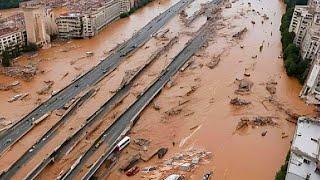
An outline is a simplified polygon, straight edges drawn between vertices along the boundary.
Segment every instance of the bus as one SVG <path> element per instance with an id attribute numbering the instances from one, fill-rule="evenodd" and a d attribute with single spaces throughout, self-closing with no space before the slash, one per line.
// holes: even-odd
<path id="1" fill-rule="evenodd" d="M 130 137 L 126 136 L 116 145 L 116 150 L 119 151 L 123 150 L 130 142 Z"/>

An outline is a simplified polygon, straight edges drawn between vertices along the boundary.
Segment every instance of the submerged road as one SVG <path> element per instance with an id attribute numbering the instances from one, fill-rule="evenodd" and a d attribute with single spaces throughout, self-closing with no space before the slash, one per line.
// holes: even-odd
<path id="1" fill-rule="evenodd" d="M 101 142 L 106 143 L 108 149 L 103 156 L 97 160 L 82 179 L 89 179 L 96 171 L 101 165 L 108 156 L 117 142 L 130 128 L 139 115 L 144 109 L 153 99 L 161 90 L 165 85 L 178 71 L 189 59 L 194 53 L 198 51 L 207 39 L 207 32 L 205 26 L 203 26 L 196 35 L 197 36 L 187 43 L 186 47 L 176 56 L 166 69 L 159 77 L 139 98 L 98 138 L 95 142 L 77 161 L 69 170 L 62 179 L 66 180 L 75 179 L 77 176 L 83 169 L 85 163 L 97 150 L 101 146 Z"/>
<path id="2" fill-rule="evenodd" d="M 62 107 L 73 98 L 88 87 L 93 85 L 115 69 L 124 59 L 126 55 L 137 48 L 141 45 L 149 40 L 154 33 L 155 33 L 173 17 L 194 0 L 181 0 L 173 6 L 155 18 L 140 30 L 130 39 L 117 48 L 114 53 L 109 56 L 104 60 L 88 72 L 60 91 L 55 95 L 45 102 L 39 106 L 9 129 L 2 133 L 0 137 L 0 155 L 4 151 L 10 146 L 18 140 L 25 134 L 33 127 L 32 123 L 47 113 Z"/>
<path id="3" fill-rule="evenodd" d="M 94 123 L 98 120 L 100 120 L 115 106 L 125 98 L 135 81 L 139 77 L 144 73 L 145 69 L 149 67 L 162 53 L 165 50 L 177 42 L 177 38 L 173 38 L 168 44 L 161 48 L 154 54 L 152 54 L 146 63 L 142 66 L 139 69 L 132 77 L 128 79 L 127 83 L 126 83 L 109 99 L 95 112 L 86 120 L 86 123 L 58 147 L 47 157 L 40 163 L 29 173 L 25 179 L 33 179 L 38 176 L 47 165 L 54 160 L 58 159 L 72 149 L 86 132 L 88 132 L 92 125 Z M 27 163 L 32 156 L 36 155 L 36 152 L 40 150 L 48 141 L 50 139 L 57 133 L 53 131 L 52 133 L 48 134 L 48 136 L 43 136 L 46 138 L 41 140 L 41 143 L 37 143 L 33 145 L 31 149 L 30 149 L 18 160 L 14 163 L 8 171 L 0 175 L 0 179 L 4 178 L 7 179 L 11 178 L 14 174 L 14 173 L 18 171 L 22 165 Z"/>

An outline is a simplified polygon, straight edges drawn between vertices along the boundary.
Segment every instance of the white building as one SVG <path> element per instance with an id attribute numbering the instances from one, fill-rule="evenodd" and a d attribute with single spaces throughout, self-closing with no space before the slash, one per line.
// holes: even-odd
<path id="1" fill-rule="evenodd" d="M 318 53 L 316 58 L 313 60 L 308 76 L 304 85 L 300 93 L 300 97 L 304 99 L 305 99 L 308 104 L 320 104 L 320 61 L 320 54 Z"/>
<path id="2" fill-rule="evenodd" d="M 319 49 L 320 43 L 320 14 L 315 14 L 314 17 L 314 19 L 311 25 L 308 29 L 303 40 L 301 44 L 301 55 L 303 59 L 307 59 L 314 60 Z"/>
<path id="3" fill-rule="evenodd" d="M 310 26 L 312 22 L 313 16 L 314 15 L 309 12 L 309 6 L 296 5 L 294 10 L 292 19 L 290 24 L 289 31 L 290 32 L 294 32 L 296 35 L 294 41 L 294 42 L 298 47 L 300 46 L 302 41 L 304 38 L 309 26 Z"/>
<path id="4" fill-rule="evenodd" d="M 61 14 L 56 20 L 57 25 L 58 27 L 59 37 L 64 38 L 79 38 L 83 37 L 83 15 L 82 15 L 79 13 L 69 13 L 65 14 Z"/>
<path id="5" fill-rule="evenodd" d="M 320 121 L 307 118 L 303 117 L 300 117 L 297 123 L 297 126 L 293 141 L 291 146 L 290 159 L 288 163 L 288 167 L 286 176 L 286 180 L 320 180 L 319 147 L 320 149 Z"/>
<path id="6" fill-rule="evenodd" d="M 22 49 L 26 44 L 26 33 L 25 29 L 13 28 L 3 28 L 5 29 L 0 29 L 0 53 L 1 55 L 4 50 L 9 50 L 9 51 L 18 46 L 18 47 Z"/>
<path id="7" fill-rule="evenodd" d="M 74 8 L 78 11 L 75 13 L 69 13 L 59 16 L 56 20 L 58 27 L 59 36 L 63 38 L 77 38 L 92 37 L 113 21 L 119 18 L 121 13 L 129 11 L 131 6 L 130 0 L 102 0 L 97 2 L 93 1 L 88 1 L 81 9 L 77 9 L 81 7 Z"/>

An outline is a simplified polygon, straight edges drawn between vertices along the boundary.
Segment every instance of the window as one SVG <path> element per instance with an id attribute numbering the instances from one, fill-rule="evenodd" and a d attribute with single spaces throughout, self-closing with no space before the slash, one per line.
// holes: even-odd
<path id="1" fill-rule="evenodd" d="M 310 160 L 306 159 L 304 159 L 303 162 L 307 164 L 310 164 Z"/>

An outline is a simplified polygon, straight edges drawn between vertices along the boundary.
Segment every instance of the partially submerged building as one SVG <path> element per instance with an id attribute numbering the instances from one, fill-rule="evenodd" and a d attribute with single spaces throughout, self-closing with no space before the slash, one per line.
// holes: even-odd
<path id="1" fill-rule="evenodd" d="M 24 18 L 22 13 L 20 13 L 1 19 L 0 20 L 0 25 L 1 23 L 0 30 L 0 55 L 5 50 L 11 51 L 15 48 L 20 48 L 22 49 L 26 44 L 26 30 L 24 24 Z"/>
<path id="2" fill-rule="evenodd" d="M 320 180 L 319 148 L 320 146 L 320 121 L 304 117 L 300 117 L 297 123 L 297 126 L 291 148 L 290 157 L 288 164 L 287 172 L 286 176 L 286 180 Z"/>
<path id="3" fill-rule="evenodd" d="M 308 104 L 320 104 L 320 81 L 319 77 L 320 73 L 320 55 L 318 54 L 315 60 L 314 60 L 305 83 L 300 93 L 300 97 L 304 99 L 305 99 Z"/>
<path id="4" fill-rule="evenodd" d="M 296 35 L 294 39 L 294 43 L 298 46 L 300 46 L 304 38 L 309 26 L 311 25 L 313 17 L 313 15 L 310 11 L 309 6 L 297 5 L 294 10 L 291 22 L 289 28 L 289 32 L 294 32 Z"/>
<path id="5" fill-rule="evenodd" d="M 50 36 L 56 33 L 57 31 L 56 26 L 54 20 L 54 16 L 51 10 L 46 8 L 40 1 L 26 1 L 28 2 L 21 3 L 20 6 L 23 10 L 27 35 L 27 39 L 28 43 L 31 43 L 36 44 L 41 46 L 45 46 L 49 44 L 51 40 Z"/>
<path id="6" fill-rule="evenodd" d="M 70 12 L 60 15 L 56 20 L 57 25 L 58 27 L 59 37 L 64 38 L 79 38 L 92 37 L 113 21 L 119 18 L 121 13 L 124 13 L 129 11 L 131 7 L 131 3 L 130 0 L 93 0 L 89 1 L 81 1 L 76 4 L 72 4 L 70 8 Z"/>

